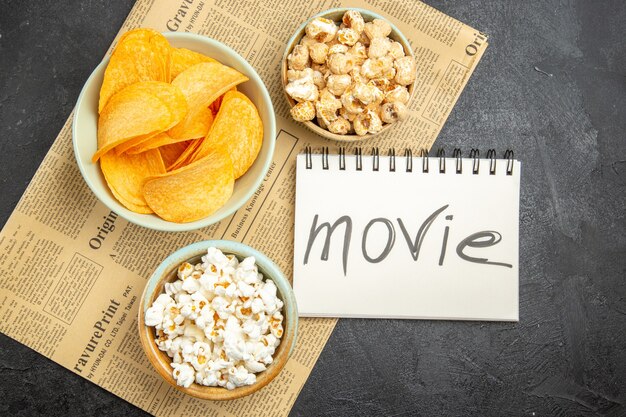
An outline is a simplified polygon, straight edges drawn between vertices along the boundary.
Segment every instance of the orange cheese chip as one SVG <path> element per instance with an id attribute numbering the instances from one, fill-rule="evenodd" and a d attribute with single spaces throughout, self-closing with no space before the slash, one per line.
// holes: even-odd
<path id="1" fill-rule="evenodd" d="M 133 42 L 139 42 L 144 44 L 149 44 L 154 53 L 154 58 L 158 60 L 162 65 L 156 67 L 157 74 L 163 74 L 165 82 L 171 82 L 171 54 L 172 48 L 166 38 L 160 32 L 147 28 L 138 28 L 126 32 L 121 36 L 118 45 Z M 132 55 L 134 52 L 132 47 L 124 46 L 127 52 Z M 139 70 L 145 69 L 151 65 L 136 65 Z"/>
<path id="2" fill-rule="evenodd" d="M 216 62 L 204 62 L 192 66 L 184 71 L 173 80 L 172 84 L 180 89 L 187 100 L 190 109 L 194 109 L 205 108 L 221 95 L 233 87 L 248 80 L 246 76 L 234 69 Z"/>
<path id="3" fill-rule="evenodd" d="M 168 129 L 172 124 L 173 117 L 169 106 L 142 86 L 143 83 L 135 83 L 120 91 L 111 98 L 99 116 L 97 137 L 98 141 L 98 150 L 91 159 L 94 163 L 99 157 L 113 148 L 133 138 L 143 138 L 152 136 Z"/>
<path id="4" fill-rule="evenodd" d="M 99 108 L 100 113 L 112 96 L 131 84 L 142 81 L 155 81 L 170 82 L 170 45 L 166 38 L 160 33 L 150 29 L 138 29 L 127 32 L 123 35 L 115 48 L 105 71 L 103 83 L 100 91 Z"/>
<path id="5" fill-rule="evenodd" d="M 158 82 L 141 82 L 132 86 L 138 90 L 149 92 L 149 93 L 154 95 L 166 104 L 172 113 L 173 119 L 177 121 L 182 119 L 187 114 L 188 106 L 185 98 L 180 89 L 168 83 Z"/>
<path id="6" fill-rule="evenodd" d="M 119 92 L 111 98 L 100 115 L 98 122 L 98 150 L 91 160 L 95 161 L 103 154 L 115 147 L 119 146 L 124 149 L 117 149 L 118 154 L 154 136 L 167 130 L 178 123 L 187 112 L 187 105 L 184 97 L 179 89 L 167 83 L 150 81 L 132 84 Z"/>
<path id="7" fill-rule="evenodd" d="M 186 116 L 188 109 L 186 101 L 180 90 L 170 84 L 162 83 L 139 83 L 136 87 L 139 90 L 144 90 L 155 95 L 168 106 L 172 114 L 173 120 L 172 125 L 179 123 Z M 116 152 L 120 154 L 132 148 L 136 148 L 140 145 L 144 145 L 146 142 L 154 140 L 156 135 L 152 135 L 144 138 L 139 137 L 128 141 L 116 147 Z M 161 145 L 150 147 L 145 147 L 144 150 L 151 149 Z M 162 137 L 159 138 L 162 140 L 161 144 L 165 144 Z M 175 140 L 170 140 L 169 144 Z"/>
<path id="8" fill-rule="evenodd" d="M 184 142 L 177 142 L 162 146 L 158 148 L 166 168 L 172 165 L 179 157 L 189 145 L 189 140 Z"/>
<path id="9" fill-rule="evenodd" d="M 171 165 L 166 166 L 167 171 L 171 171 L 182 167 L 188 164 L 191 157 L 201 145 L 205 138 L 201 138 L 189 141 L 189 145 L 187 147 Z"/>
<path id="10" fill-rule="evenodd" d="M 118 45 L 130 40 L 134 40 L 138 39 L 147 41 L 154 37 L 162 34 L 154 29 L 146 28 L 136 28 L 131 30 L 127 31 L 121 35 L 118 41 Z"/>
<path id="11" fill-rule="evenodd" d="M 203 158 L 214 149 L 220 149 L 228 152 L 232 160 L 235 178 L 242 176 L 252 164 L 260 151 L 263 139 L 263 124 L 255 106 L 248 97 L 239 92 L 227 92 L 224 97 L 222 104 L 208 135 L 190 159 L 191 164 Z"/>
<path id="12" fill-rule="evenodd" d="M 196 64 L 204 62 L 217 62 L 212 58 L 185 48 L 172 48 L 171 53 L 171 79 L 175 78 L 183 71 Z"/>
<path id="13" fill-rule="evenodd" d="M 204 62 L 192 66 L 185 70 L 172 81 L 172 85 L 179 87 L 187 101 L 189 110 L 185 118 L 181 121 L 180 126 L 176 126 L 169 134 L 174 138 L 178 140 L 183 140 L 192 139 L 191 133 L 197 133 L 196 129 L 202 125 L 197 121 L 205 119 L 203 114 L 199 115 L 197 113 L 202 113 L 206 114 L 208 106 L 220 96 L 233 87 L 248 80 L 248 78 L 234 69 L 216 62 Z"/>
<path id="14" fill-rule="evenodd" d="M 214 116 L 217 115 L 218 112 L 225 94 L 223 94 L 214 101 L 209 105 L 209 109 L 211 110 Z M 237 87 L 233 87 L 233 88 L 228 91 L 237 91 Z"/>
<path id="15" fill-rule="evenodd" d="M 100 159 L 100 166 L 106 181 L 111 191 L 118 201 L 131 210 L 135 212 L 148 214 L 153 212 L 147 204 L 143 196 L 142 185 L 146 178 L 166 173 L 163 160 L 159 151 L 155 149 L 136 155 L 126 155 L 128 154 L 117 155 L 114 151 L 110 151 L 104 154 Z"/>
<path id="16" fill-rule="evenodd" d="M 172 142 L 202 138 L 206 136 L 214 119 L 212 111 L 208 107 L 200 108 L 200 109 L 184 119 L 178 124 L 170 129 L 168 132 L 169 136 L 172 138 Z"/>
<path id="17" fill-rule="evenodd" d="M 137 154 L 148 151 L 148 150 L 157 148 L 173 143 L 172 139 L 165 131 L 149 138 L 137 145 L 129 149 L 124 152 L 116 152 L 118 153 L 127 153 L 132 155 Z M 116 147 L 116 151 L 119 149 Z"/>
<path id="18" fill-rule="evenodd" d="M 229 155 L 216 149 L 201 160 L 174 171 L 148 178 L 143 185 L 143 193 L 148 206 L 158 215 L 168 221 L 184 223 L 194 221 L 205 217 L 213 213 L 225 204 L 231 196 L 234 188 L 234 179 L 232 166 Z"/>

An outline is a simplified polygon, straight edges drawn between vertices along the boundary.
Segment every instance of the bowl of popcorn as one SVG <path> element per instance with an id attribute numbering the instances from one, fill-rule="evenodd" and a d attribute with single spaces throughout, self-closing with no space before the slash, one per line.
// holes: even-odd
<path id="1" fill-rule="evenodd" d="M 298 320 L 296 301 L 290 284 L 277 266 L 263 254 L 238 242 L 214 240 L 194 243 L 175 252 L 162 262 L 148 281 L 139 306 L 138 327 L 142 346 L 154 368 L 170 384 L 181 391 L 198 398 L 212 400 L 230 400 L 248 395 L 260 389 L 277 376 L 286 363 L 295 345 Z"/>
<path id="2" fill-rule="evenodd" d="M 291 107 L 290 112 L 293 119 L 304 124 L 319 135 L 336 141 L 351 141 L 362 140 L 381 133 L 407 117 L 409 104 L 415 88 L 417 71 L 416 62 L 409 42 L 393 24 L 374 12 L 356 8 L 340 8 L 324 11 L 314 16 L 302 25 L 288 42 L 282 61 L 281 73 L 285 96 Z"/>

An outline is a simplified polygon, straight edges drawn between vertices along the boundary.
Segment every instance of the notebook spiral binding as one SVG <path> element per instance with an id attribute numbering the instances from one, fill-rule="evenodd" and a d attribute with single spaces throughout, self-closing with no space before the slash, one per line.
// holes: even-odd
<path id="1" fill-rule="evenodd" d="M 479 149 L 470 149 L 469 157 L 472 161 L 471 171 L 474 175 L 479 174 L 481 161 Z M 428 173 L 431 157 L 427 149 L 421 148 L 417 158 L 421 159 L 421 168 L 423 173 Z M 512 175 L 514 163 L 514 152 L 508 148 L 504 153 L 503 158 L 506 162 L 506 175 Z M 489 160 L 489 175 L 495 175 L 497 162 L 495 149 L 488 149 L 485 159 Z M 454 148 L 452 156 L 455 160 L 455 173 L 462 174 L 463 170 L 462 157 L 462 150 L 459 148 Z M 434 158 L 438 158 L 438 169 L 440 173 L 446 173 L 446 154 L 444 148 L 439 148 Z M 372 161 L 372 171 L 379 171 L 380 167 L 380 150 L 375 146 L 371 151 Z M 413 153 L 411 149 L 406 148 L 404 152 L 404 158 L 406 162 L 405 172 L 413 172 Z M 354 149 L 354 154 L 356 161 L 356 170 L 361 172 L 363 165 L 363 152 L 362 148 L 358 147 Z M 389 171 L 396 172 L 396 152 L 394 148 L 388 150 L 389 162 Z M 322 163 L 322 169 L 326 170 L 329 169 L 329 147 L 323 147 L 321 155 Z M 307 146 L 305 149 L 305 163 L 307 169 L 312 169 L 313 165 L 313 155 L 311 147 Z M 339 170 L 346 170 L 346 151 L 345 147 L 339 147 Z"/>

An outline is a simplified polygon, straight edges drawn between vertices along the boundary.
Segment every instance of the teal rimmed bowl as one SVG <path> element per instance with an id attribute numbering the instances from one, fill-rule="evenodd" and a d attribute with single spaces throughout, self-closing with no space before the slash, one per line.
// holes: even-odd
<path id="1" fill-rule="evenodd" d="M 296 301 L 291 285 L 278 266 L 266 256 L 258 251 L 242 243 L 222 240 L 208 240 L 195 243 L 180 249 L 168 256 L 157 268 L 148 281 L 140 301 L 138 317 L 138 328 L 142 346 L 149 360 L 157 372 L 170 384 L 180 391 L 198 398 L 210 400 L 229 400 L 242 397 L 251 394 L 266 385 L 277 376 L 287 362 L 295 346 L 298 322 L 298 315 Z M 254 255 L 259 271 L 263 274 L 265 279 L 273 280 L 278 290 L 279 298 L 283 301 L 284 333 L 274 355 L 274 360 L 265 371 L 257 374 L 257 380 L 255 384 L 230 390 L 220 387 L 207 387 L 193 383 L 189 388 L 178 386 L 172 375 L 171 360 L 165 352 L 160 351 L 155 343 L 155 333 L 154 329 L 144 324 L 145 313 L 157 297 L 164 292 L 164 283 L 177 280 L 177 267 L 184 262 L 198 263 L 209 247 L 216 247 L 226 254 L 233 254 L 240 260 Z"/>

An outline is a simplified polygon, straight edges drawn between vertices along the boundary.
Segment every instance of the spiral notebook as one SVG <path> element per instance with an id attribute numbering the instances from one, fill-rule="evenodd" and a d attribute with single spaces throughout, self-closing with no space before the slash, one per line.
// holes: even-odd
<path id="1" fill-rule="evenodd" d="M 297 159 L 294 271 L 294 288 L 300 316 L 518 321 L 519 219 L 520 164 L 509 150 L 497 160 L 495 150 L 489 150 L 482 159 L 478 150 L 471 150 L 464 158 L 458 149 L 448 158 L 441 149 L 437 156 L 414 155 L 408 150 L 400 157 L 393 150 L 383 155 L 374 150 L 371 155 L 364 155 L 360 148 L 348 156 L 342 147 L 337 155 L 329 154 L 326 147 L 321 154 L 312 154 L 308 147 Z"/>

